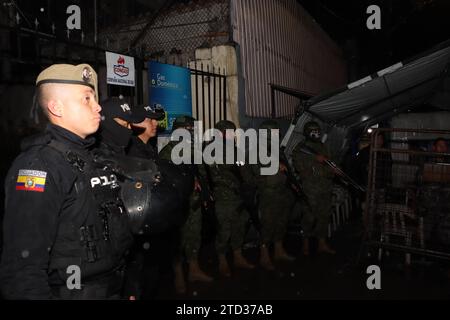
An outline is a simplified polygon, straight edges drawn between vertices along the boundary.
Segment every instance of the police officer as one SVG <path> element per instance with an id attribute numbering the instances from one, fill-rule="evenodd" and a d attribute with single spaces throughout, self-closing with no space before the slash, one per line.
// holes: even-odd
<path id="1" fill-rule="evenodd" d="M 98 134 L 99 147 L 104 153 L 109 154 L 109 158 L 114 159 L 116 164 L 121 166 L 123 162 L 130 162 L 131 158 L 126 157 L 127 151 L 131 144 L 133 131 L 131 126 L 137 126 L 146 120 L 143 114 L 139 114 L 132 104 L 126 101 L 122 95 L 118 97 L 112 97 L 102 102 L 102 115 L 103 119 Z M 141 259 L 137 259 L 135 247 L 142 247 L 142 243 L 135 240 L 127 260 L 125 273 L 124 290 L 124 296 L 133 299 L 141 299 L 141 294 L 141 280 L 138 276 L 142 267 Z M 130 171 L 136 170 L 131 164 Z"/>
<path id="2" fill-rule="evenodd" d="M 259 169 L 256 173 L 259 197 L 259 208 L 261 224 L 261 235 L 260 262 L 262 267 L 269 271 L 275 269 L 270 257 L 268 248 L 270 244 L 274 243 L 274 260 L 292 261 L 294 258 L 288 255 L 283 246 L 283 241 L 286 231 L 290 211 L 294 204 L 295 200 L 293 193 L 287 185 L 286 165 L 280 162 L 280 167 L 276 175 L 261 175 Z M 268 146 L 270 147 L 271 130 L 276 130 L 280 128 L 275 120 L 266 120 L 261 124 L 259 129 L 263 129 L 268 130 Z"/>
<path id="3" fill-rule="evenodd" d="M 245 204 L 241 196 L 241 189 L 243 182 L 243 177 L 241 174 L 241 168 L 235 164 L 226 164 L 225 159 L 226 154 L 225 147 L 226 142 L 235 144 L 235 138 L 234 133 L 230 135 L 237 128 L 233 122 L 226 120 L 220 120 L 215 126 L 221 133 L 224 143 L 224 150 L 223 154 L 224 158 L 223 164 L 217 163 L 209 167 L 215 199 L 215 210 L 218 223 L 218 228 L 216 240 L 216 248 L 219 258 L 219 271 L 222 276 L 229 277 L 231 274 L 228 262 L 225 255 L 229 243 L 233 252 L 234 264 L 237 267 L 247 269 L 253 269 L 254 265 L 250 264 L 245 258 L 242 253 L 242 248 L 245 234 L 246 224 L 249 219 L 249 214 L 245 209 Z"/>
<path id="4" fill-rule="evenodd" d="M 101 108 L 97 101 L 97 73 L 87 64 L 73 65 L 59 64 L 50 66 L 39 74 L 36 82 L 38 103 L 49 121 L 44 134 L 31 138 L 23 144 L 22 152 L 14 161 L 5 180 L 6 200 L 4 223 L 4 241 L 0 272 L 0 282 L 3 296 L 8 299 L 98 299 L 119 298 L 122 285 L 124 258 L 132 240 L 124 207 L 118 195 L 120 189 L 115 175 L 109 167 L 95 161 L 91 151 L 94 141 L 90 136 L 97 131 L 101 120 Z"/>
<path id="5" fill-rule="evenodd" d="M 305 142 L 297 145 L 294 149 L 292 154 L 293 164 L 300 177 L 307 202 L 304 209 L 305 211 L 302 221 L 302 225 L 305 233 L 305 240 L 303 244 L 303 251 L 304 255 L 309 255 L 309 237 L 318 237 L 318 251 L 332 254 L 336 253 L 328 245 L 326 241 L 328 227 L 332 204 L 332 193 L 334 172 L 325 164 L 325 160 L 329 158 L 327 149 L 321 141 L 321 129 L 318 123 L 314 121 L 309 121 L 304 126 L 304 130 Z M 317 155 L 307 154 L 300 149 L 303 145 L 315 151 Z"/>
<path id="6" fill-rule="evenodd" d="M 184 208 L 188 205 L 188 198 L 192 191 L 193 179 L 190 174 L 159 157 L 154 147 L 150 144 L 149 140 L 157 135 L 157 121 L 165 118 L 165 112 L 161 109 L 141 105 L 133 108 L 133 114 L 145 118 L 142 122 L 130 124 L 134 134 L 127 148 L 127 158 L 132 159 L 139 159 L 143 162 L 150 161 L 156 164 L 161 176 L 157 186 L 151 190 L 150 196 L 151 201 L 150 214 L 154 223 L 150 223 L 150 233 L 137 234 L 135 245 L 132 249 L 131 261 L 127 274 L 127 290 L 138 298 L 151 299 L 157 293 L 160 275 L 171 266 L 174 243 L 174 235 L 180 226 L 185 220 Z"/>
<path id="7" fill-rule="evenodd" d="M 132 296 L 138 299 L 152 299 L 157 293 L 160 275 L 160 269 L 162 260 L 163 252 L 167 247 L 167 237 L 159 235 L 136 235 L 134 244 L 131 250 L 129 262 L 127 268 L 126 285 L 125 290 L 128 296 Z M 144 118 L 143 122 L 131 124 L 131 128 L 133 132 L 130 142 L 127 148 L 127 155 L 130 156 L 157 161 L 159 160 L 157 149 L 152 144 L 151 140 L 157 136 L 158 122 L 166 117 L 163 109 L 159 108 L 155 108 L 145 105 L 138 105 L 133 109 L 133 113 Z"/>
<path id="8" fill-rule="evenodd" d="M 205 199 L 202 199 L 201 193 L 206 191 L 201 188 L 207 188 L 207 184 L 200 182 L 207 180 L 206 168 L 202 165 L 197 165 L 192 162 L 189 164 L 183 164 L 187 170 L 191 170 L 195 177 L 194 184 L 194 189 L 189 199 L 187 220 L 181 228 L 180 233 L 179 247 L 176 254 L 174 266 L 175 276 L 175 286 L 177 293 L 182 294 L 186 292 L 186 289 L 182 264 L 182 256 L 185 255 L 188 265 L 188 281 L 192 282 L 196 281 L 207 282 L 211 282 L 213 279 L 201 270 L 199 264 L 198 257 L 201 244 L 202 226 L 202 206 Z M 189 130 L 192 140 L 194 136 L 194 123 L 195 119 L 189 116 L 178 116 L 173 123 L 173 130 L 182 129 Z M 172 149 L 178 144 L 178 141 L 171 140 L 161 151 L 159 155 L 162 159 L 171 160 Z M 191 142 L 191 156 L 193 161 L 194 144 Z"/>
<path id="9" fill-rule="evenodd" d="M 125 155 L 130 144 L 133 132 L 131 128 L 144 122 L 146 118 L 142 114 L 138 114 L 133 110 L 133 106 L 129 103 L 121 96 L 119 97 L 112 97 L 102 102 L 102 113 L 103 119 L 98 134 L 98 138 L 100 142 L 100 148 L 109 151 L 114 154 Z"/>
<path id="10" fill-rule="evenodd" d="M 145 118 L 143 122 L 137 124 L 133 124 L 132 128 L 135 134 L 131 137 L 131 141 L 128 147 L 127 155 L 156 160 L 158 159 L 158 153 L 157 148 L 152 145 L 151 139 L 157 136 L 158 122 L 165 118 L 165 111 L 161 108 L 152 107 L 145 105 L 141 105 L 136 107 L 135 113 L 144 117 Z"/>

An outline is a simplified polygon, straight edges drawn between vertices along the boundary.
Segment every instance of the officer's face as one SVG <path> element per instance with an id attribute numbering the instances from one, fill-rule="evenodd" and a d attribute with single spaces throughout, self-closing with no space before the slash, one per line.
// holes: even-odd
<path id="1" fill-rule="evenodd" d="M 144 118 L 146 119 L 142 122 L 138 124 L 134 124 L 133 127 L 142 129 L 146 130 L 143 132 L 150 138 L 155 137 L 157 133 L 158 123 L 158 121 L 154 119 L 146 118 Z"/>
<path id="2" fill-rule="evenodd" d="M 61 119 L 66 129 L 71 131 L 84 139 L 89 135 L 95 133 L 98 129 L 100 124 L 101 118 L 100 114 L 101 108 L 97 102 L 94 90 L 84 85 L 71 85 L 73 84 L 64 86 L 65 96 L 60 102 L 62 105 L 61 112 Z"/>
<path id="3" fill-rule="evenodd" d="M 151 137 L 155 137 L 157 133 L 158 123 L 158 121 L 154 119 L 147 119 L 145 120 L 150 120 L 150 133 Z"/>

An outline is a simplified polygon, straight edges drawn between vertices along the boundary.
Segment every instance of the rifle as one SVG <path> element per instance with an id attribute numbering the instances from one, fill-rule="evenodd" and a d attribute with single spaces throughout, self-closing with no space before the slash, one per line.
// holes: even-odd
<path id="1" fill-rule="evenodd" d="M 287 158 L 285 152 L 285 147 L 281 147 L 280 150 L 280 161 L 285 164 L 287 170 L 286 173 L 288 183 L 291 188 L 300 199 L 304 199 L 305 197 L 302 186 L 296 175 L 295 175 L 290 163 Z"/>
<path id="2" fill-rule="evenodd" d="M 364 193 L 366 192 L 366 189 L 360 185 L 341 169 L 332 161 L 326 158 L 325 163 L 326 164 L 336 172 L 342 179 L 345 184 L 349 185 L 358 190 Z M 320 154 L 308 146 L 302 146 L 301 148 L 300 146 L 300 151 L 306 154 L 316 156 Z"/>
<path id="3" fill-rule="evenodd" d="M 213 208 L 214 208 L 214 198 L 211 189 L 207 180 L 200 173 L 199 169 L 197 165 L 193 165 L 194 174 L 196 178 L 200 185 L 200 191 L 201 207 L 207 212 Z M 207 167 L 206 170 L 208 170 Z"/>

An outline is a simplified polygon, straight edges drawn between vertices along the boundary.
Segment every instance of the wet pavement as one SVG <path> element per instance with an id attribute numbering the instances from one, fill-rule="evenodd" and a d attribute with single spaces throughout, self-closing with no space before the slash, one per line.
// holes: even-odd
<path id="1" fill-rule="evenodd" d="M 450 282 L 447 277 L 448 265 L 438 262 L 424 262 L 416 258 L 410 268 L 404 268 L 404 254 L 398 253 L 392 253 L 380 263 L 363 257 L 357 264 L 357 259 L 361 246 L 361 229 L 358 221 L 343 226 L 335 233 L 330 243 L 337 251 L 337 255 L 319 254 L 313 254 L 307 258 L 301 254 L 301 237 L 290 234 L 285 241 L 288 252 L 298 258 L 293 262 L 280 263 L 276 264 L 276 271 L 270 272 L 266 271 L 257 265 L 259 250 L 255 247 L 247 248 L 243 253 L 252 262 L 258 266 L 253 270 L 234 270 L 231 278 L 220 277 L 217 270 L 217 262 L 211 244 L 202 249 L 201 264 L 205 271 L 214 276 L 215 280 L 211 284 L 193 283 L 188 284 L 187 293 L 183 295 L 176 295 L 169 265 L 161 276 L 161 284 L 156 299 L 169 300 L 177 299 L 196 300 L 239 300 L 243 299 L 266 300 L 329 299 L 450 299 Z M 368 290 L 366 283 L 368 278 L 367 267 L 374 264 L 379 265 L 381 272 L 381 290 Z"/>

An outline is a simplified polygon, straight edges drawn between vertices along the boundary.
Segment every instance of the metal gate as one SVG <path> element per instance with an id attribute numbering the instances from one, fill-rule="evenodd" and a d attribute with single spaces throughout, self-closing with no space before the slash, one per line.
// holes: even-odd
<path id="1" fill-rule="evenodd" d="M 80 34 L 75 32 L 69 37 L 69 32 L 66 38 L 62 37 L 61 34 L 50 34 L 19 26 L 8 26 L 0 22 L 0 63 L 0 85 L 10 86 L 17 85 L 27 85 L 34 86 L 36 76 L 47 66 L 57 63 L 66 63 L 71 64 L 88 63 L 99 73 L 101 67 L 106 67 L 105 51 L 109 51 L 109 48 L 101 48 L 94 44 L 90 43 L 86 40 Z M 133 54 L 135 61 L 136 87 L 126 87 L 107 84 L 103 93 L 104 97 L 117 96 L 121 94 L 132 99 L 135 98 L 137 103 L 143 103 L 143 89 L 141 84 L 143 81 L 142 76 L 142 72 L 145 68 L 144 60 Z"/>
<path id="2" fill-rule="evenodd" d="M 410 265 L 412 255 L 426 256 L 441 259 L 450 260 L 450 153 L 448 146 L 450 139 L 450 130 L 390 129 L 377 129 L 372 136 L 368 180 L 368 187 L 364 217 L 367 238 L 365 244 L 376 251 L 379 260 L 393 252 L 400 252 L 405 254 L 405 263 Z"/>
<path id="3" fill-rule="evenodd" d="M 191 69 L 192 103 L 192 111 L 193 117 L 202 122 L 204 131 L 213 127 L 218 121 L 227 119 L 226 101 L 227 99 L 227 87 L 225 70 L 220 68 L 210 67 L 209 64 L 198 63 L 194 63 L 195 68 Z"/>

